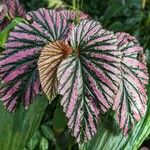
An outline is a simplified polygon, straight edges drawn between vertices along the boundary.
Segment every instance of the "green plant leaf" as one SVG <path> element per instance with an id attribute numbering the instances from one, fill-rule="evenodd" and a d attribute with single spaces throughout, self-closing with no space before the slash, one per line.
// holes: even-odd
<path id="1" fill-rule="evenodd" d="M 64 1 L 62 0 L 48 0 L 48 8 L 50 8 L 55 7 L 53 8 L 65 7 L 66 5 Z"/>
<path id="2" fill-rule="evenodd" d="M 43 137 L 41 140 L 39 147 L 39 150 L 48 150 L 48 146 L 49 144 L 47 139 Z"/>
<path id="3" fill-rule="evenodd" d="M 42 133 L 45 137 L 46 139 L 50 140 L 55 141 L 55 138 L 54 133 L 50 126 L 42 125 L 41 128 Z"/>
<path id="4" fill-rule="evenodd" d="M 40 132 L 35 132 L 35 133 L 32 138 L 31 138 L 27 144 L 27 148 L 30 150 L 34 150 L 38 144 L 41 140 L 42 136 L 41 136 Z"/>
<path id="5" fill-rule="evenodd" d="M 109 26 L 109 30 L 112 30 L 116 32 L 121 31 L 125 28 L 124 27 L 123 23 L 120 22 L 120 21 L 116 21 L 114 22 Z"/>
<path id="6" fill-rule="evenodd" d="M 60 132 L 64 131 L 65 128 L 67 124 L 67 122 L 64 112 L 63 112 L 61 107 L 59 106 L 58 106 L 55 111 L 53 121 L 53 126 L 56 132 Z"/>
<path id="7" fill-rule="evenodd" d="M 140 122 L 137 123 L 133 129 L 127 136 L 123 136 L 121 132 L 118 134 L 116 134 L 109 130 L 104 126 L 100 126 L 99 130 L 95 137 L 89 142 L 86 144 L 80 145 L 80 149 L 85 150 L 83 149 L 90 150 L 117 150 L 137 150 L 141 145 L 144 140 L 150 133 L 150 84 L 148 87 L 148 99 L 149 97 L 148 105 L 148 109 L 146 114 L 145 117 L 142 118 Z"/>
<path id="8" fill-rule="evenodd" d="M 26 144 L 26 143 L 33 135 L 35 131 L 38 127 L 40 123 L 44 113 L 47 105 L 48 105 L 48 101 L 46 97 L 42 96 L 38 96 L 36 99 L 29 108 L 28 110 L 25 110 L 23 106 L 20 106 L 19 108 L 16 112 L 12 113 L 8 112 L 4 107 L 2 104 L 2 102 L 0 102 L 0 149 L 3 150 L 22 150 Z"/>
<path id="9" fill-rule="evenodd" d="M 113 16 L 114 16 L 119 12 L 126 7 L 122 2 L 123 1 L 117 0 L 113 0 L 109 6 L 107 8 L 104 14 L 103 19 L 104 20 L 102 20 L 104 24 L 108 23 Z"/>
<path id="10" fill-rule="evenodd" d="M 0 32 L 0 47 L 4 47 L 4 43 L 5 44 L 9 33 L 11 29 L 12 29 L 20 22 L 21 22 L 25 20 L 21 18 L 15 18 L 5 29 Z"/>

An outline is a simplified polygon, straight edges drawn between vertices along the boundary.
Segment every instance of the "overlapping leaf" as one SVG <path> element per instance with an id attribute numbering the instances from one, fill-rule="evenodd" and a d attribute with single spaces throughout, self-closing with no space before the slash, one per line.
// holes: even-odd
<path id="1" fill-rule="evenodd" d="M 3 3 L 7 6 L 9 15 L 11 18 L 18 17 L 25 17 L 26 12 L 24 8 L 19 2 L 19 0 L 3 0 Z"/>
<path id="2" fill-rule="evenodd" d="M 6 27 L 9 22 L 7 18 L 5 18 L 7 14 L 8 10 L 7 6 L 4 4 L 0 4 L 0 30 L 1 32 L 4 28 L 5 27 Z"/>
<path id="3" fill-rule="evenodd" d="M 60 10 L 62 11 L 58 11 L 61 13 L 62 17 L 63 17 L 68 20 L 73 21 L 74 21 L 78 16 L 80 20 L 87 19 L 89 18 L 89 15 L 84 13 L 80 11 L 68 10 Z"/>
<path id="4" fill-rule="evenodd" d="M 40 75 L 40 79 L 43 91 L 44 91 L 49 98 L 50 99 L 52 99 L 55 95 L 57 91 L 57 81 L 56 74 L 58 66 L 61 62 L 67 55 L 71 53 L 72 50 L 68 43 L 65 43 L 65 41 L 56 41 L 58 42 L 49 43 L 46 47 L 42 49 L 39 59 L 38 67 Z M 58 12 L 62 18 L 67 20 L 67 21 L 71 20 L 71 21 L 75 20 L 76 16 L 78 15 L 76 11 L 66 10 L 60 10 L 62 11 L 58 11 Z M 82 17 L 83 15 L 85 19 L 88 16 L 79 11 L 79 15 Z M 69 26 L 72 25 L 72 22 L 69 22 Z M 67 41 L 69 38 L 65 40 Z"/>
<path id="5" fill-rule="evenodd" d="M 0 25 L 0 33 L 10 22 L 7 18 L 5 19 L 4 19 Z"/>
<path id="6" fill-rule="evenodd" d="M 143 115 L 145 114 L 146 108 L 147 94 L 146 96 L 145 86 L 148 82 L 147 68 L 145 64 L 144 56 L 142 47 L 140 47 L 136 39 L 128 34 L 124 33 L 117 33 L 118 43 L 118 47 L 122 54 L 121 65 L 121 82 L 119 91 L 115 99 L 114 106 L 113 104 L 113 109 L 117 111 L 117 116 L 116 114 L 117 121 L 124 134 L 128 133 L 128 132 L 132 127 L 135 123 L 136 121 L 140 120 Z"/>
<path id="7" fill-rule="evenodd" d="M 88 141 L 97 131 L 97 127 L 100 113 L 105 112 L 112 106 L 114 98 L 118 90 L 120 78 L 120 72 L 119 68 L 120 54 L 117 48 L 117 43 L 116 36 L 112 32 L 104 30 L 98 22 L 94 21 L 89 21 L 85 20 L 80 22 L 80 24 L 76 26 L 72 32 L 71 37 L 71 46 L 74 50 L 74 54 L 70 55 L 67 59 L 63 60 L 58 69 L 58 73 L 57 74 L 58 78 L 59 92 L 63 97 L 61 101 L 62 106 L 65 113 L 69 120 L 68 125 L 72 132 L 72 133 L 76 138 L 77 142 Z"/>
<path id="8" fill-rule="evenodd" d="M 49 99 L 53 99 L 57 92 L 57 69 L 62 60 L 69 54 L 70 54 L 72 50 L 69 45 L 62 41 L 58 41 L 54 42 L 51 42 L 48 44 L 42 49 L 40 57 L 39 56 L 38 67 L 40 76 L 40 80 L 42 88 L 42 89 L 46 94 Z"/>
<path id="9" fill-rule="evenodd" d="M 30 12 L 27 16 L 28 19 L 30 19 L 31 24 L 27 23 L 21 23 L 15 27 L 14 31 L 10 32 L 9 38 L 6 46 L 7 50 L 1 54 L 0 59 L 0 76 L 3 84 L 0 91 L 4 104 L 10 112 L 14 109 L 17 104 L 23 100 L 23 102 L 26 107 L 30 104 L 33 99 L 33 97 L 40 93 L 40 85 L 38 72 L 37 67 L 37 62 L 42 48 L 50 42 L 53 42 L 59 40 L 64 40 L 66 37 L 68 32 L 68 28 L 66 20 L 62 19 L 59 13 L 54 12 L 56 11 L 51 11 L 44 9 L 40 9 L 37 11 Z"/>
<path id="10" fill-rule="evenodd" d="M 2 31 L 11 21 L 13 19 L 16 17 L 25 17 L 26 12 L 24 8 L 19 2 L 18 0 L 2 0 L 2 2 L 0 6 L 0 31 Z M 9 20 L 8 18 L 9 15 Z"/>
<path id="11" fill-rule="evenodd" d="M 0 7 L 0 24 L 1 24 L 3 20 L 6 15 L 8 10 L 6 5 L 5 4 L 1 4 Z"/>

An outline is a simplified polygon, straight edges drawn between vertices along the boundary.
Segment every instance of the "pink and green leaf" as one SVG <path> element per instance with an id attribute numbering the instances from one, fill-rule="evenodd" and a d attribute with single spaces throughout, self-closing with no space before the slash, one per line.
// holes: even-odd
<path id="1" fill-rule="evenodd" d="M 0 91 L 3 103 L 7 108 L 10 111 L 14 110 L 18 103 L 23 103 L 27 108 L 31 102 L 32 102 L 33 98 L 41 92 L 41 88 L 39 76 L 37 66 L 37 62 L 40 55 L 41 49 L 50 42 L 57 40 L 63 40 L 66 38 L 68 30 L 66 20 L 61 18 L 59 13 L 52 11 L 44 9 L 40 9 L 37 11 L 30 12 L 27 16 L 28 19 L 32 20 L 32 24 L 26 23 L 19 23 L 12 32 L 10 32 L 8 41 L 6 44 L 6 48 L 7 50 L 3 52 L 0 56 L 0 75 L 2 83 L 2 86 Z"/>
<path id="2" fill-rule="evenodd" d="M 6 18 L 6 17 L 8 10 L 7 6 L 4 4 L 0 4 L 0 32 L 7 26 L 9 22 L 8 18 Z"/>
<path id="3" fill-rule="evenodd" d="M 7 6 L 4 4 L 0 4 L 0 25 L 2 23 L 4 19 L 7 14 L 8 10 Z"/>
<path id="4" fill-rule="evenodd" d="M 19 0 L 2 0 L 2 3 L 0 5 L 0 31 L 2 31 L 11 21 L 12 20 L 17 17 L 25 17 L 26 13 L 25 9 L 24 8 L 19 2 Z"/>
<path id="5" fill-rule="evenodd" d="M 117 33 L 118 43 L 118 48 L 121 52 L 122 53 L 121 66 L 121 81 L 119 90 L 114 102 L 113 108 L 116 112 L 116 118 L 118 123 L 124 134 L 127 134 L 131 129 L 134 126 L 135 122 L 140 120 L 142 116 L 144 116 L 146 111 L 147 97 L 146 93 L 145 86 L 148 82 L 147 68 L 145 62 L 143 51 L 143 48 L 141 47 L 136 39 L 128 34 L 124 33 Z"/>
<path id="6" fill-rule="evenodd" d="M 25 17 L 26 12 L 24 8 L 20 3 L 19 0 L 3 0 L 3 3 L 7 6 L 8 10 L 8 13 L 11 18 L 20 17 Z"/>
<path id="7" fill-rule="evenodd" d="M 58 77 L 58 89 L 59 93 L 63 96 L 61 103 L 68 119 L 68 125 L 72 132 L 72 133 L 76 138 L 77 142 L 81 142 L 89 140 L 97 132 L 97 128 L 100 114 L 106 112 L 112 105 L 114 99 L 119 87 L 120 77 L 120 71 L 119 67 L 120 59 L 120 54 L 117 48 L 117 41 L 116 37 L 113 33 L 102 28 L 98 22 L 85 20 L 80 22 L 73 30 L 71 34 L 71 46 L 74 51 L 74 53 L 67 58 L 68 59 L 63 60 L 58 69 L 57 75 Z"/>
<path id="8" fill-rule="evenodd" d="M 87 19 L 91 18 L 89 16 L 89 15 L 84 13 L 80 11 L 68 10 L 60 10 L 59 13 L 61 13 L 62 17 L 70 21 L 74 21 L 78 16 L 80 20 Z"/>

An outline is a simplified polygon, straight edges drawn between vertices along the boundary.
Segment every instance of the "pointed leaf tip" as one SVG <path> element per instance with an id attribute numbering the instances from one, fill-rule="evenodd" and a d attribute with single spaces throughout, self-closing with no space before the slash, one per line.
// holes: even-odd
<path id="1" fill-rule="evenodd" d="M 68 125 L 71 130 L 72 134 L 76 137 L 76 141 L 80 143 L 89 140 L 94 136 L 97 131 L 97 127 L 99 123 L 99 117 L 102 112 L 106 112 L 113 104 L 113 100 L 117 92 L 119 87 L 120 77 L 120 71 L 119 67 L 120 61 L 120 54 L 117 48 L 117 41 L 116 37 L 113 33 L 102 28 L 98 22 L 94 21 L 81 21 L 79 25 L 75 26 L 71 34 L 71 39 L 70 43 L 74 51 L 74 55 L 70 55 L 67 59 L 63 60 L 59 67 L 57 72 L 58 80 L 58 91 L 63 97 L 61 101 L 61 104 L 66 115 L 68 119 Z"/>
<path id="2" fill-rule="evenodd" d="M 122 53 L 121 66 L 121 81 L 119 90 L 114 102 L 113 108 L 116 112 L 116 118 L 118 123 L 124 134 L 127 134 L 131 129 L 134 126 L 135 122 L 140 120 L 143 115 L 144 117 L 146 110 L 147 100 L 147 96 L 145 88 L 145 84 L 148 84 L 148 76 L 147 69 L 144 57 L 143 49 L 139 44 L 135 37 L 128 35 L 130 34 L 124 33 L 117 33 L 118 43 L 118 48 L 121 52 Z"/>

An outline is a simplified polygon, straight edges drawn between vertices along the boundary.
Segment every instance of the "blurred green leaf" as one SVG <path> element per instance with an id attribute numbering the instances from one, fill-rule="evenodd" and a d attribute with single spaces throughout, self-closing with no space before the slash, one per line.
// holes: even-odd
<path id="1" fill-rule="evenodd" d="M 42 136 L 41 136 L 40 132 L 36 132 L 33 136 L 29 141 L 27 144 L 27 148 L 30 150 L 34 150 L 38 144 L 41 140 Z"/>
<path id="2" fill-rule="evenodd" d="M 141 5 L 141 0 L 125 0 L 125 4 L 129 5 L 133 4 L 137 4 Z"/>
<path id="3" fill-rule="evenodd" d="M 147 1 L 148 0 L 142 0 L 142 8 L 144 9 L 146 5 Z"/>
<path id="4" fill-rule="evenodd" d="M 108 23 L 113 16 L 114 16 L 119 12 L 126 7 L 122 1 L 118 0 L 113 0 L 108 7 L 105 12 L 102 20 L 104 24 Z"/>
<path id="5" fill-rule="evenodd" d="M 6 110 L 2 104 L 2 102 L 0 102 L 0 150 L 22 150 L 25 146 L 27 141 L 32 137 L 34 133 L 37 129 L 38 128 L 44 113 L 46 108 L 48 104 L 48 101 L 46 97 L 42 96 L 38 96 L 33 102 L 30 106 L 28 110 L 25 110 L 24 106 L 21 105 L 16 112 L 11 113 Z"/>
<path id="6" fill-rule="evenodd" d="M 109 25 L 109 30 L 112 30 L 116 32 L 122 31 L 124 27 L 123 25 L 124 24 L 119 21 L 117 21 L 112 24 L 111 25 L 110 27 Z"/>
<path id="7" fill-rule="evenodd" d="M 19 23 L 25 20 L 21 18 L 15 18 L 12 22 L 5 27 L 5 29 L 0 32 L 0 47 L 4 47 L 4 45 L 6 42 L 8 35 L 10 31 L 11 30 Z"/>
<path id="8" fill-rule="evenodd" d="M 50 126 L 42 125 L 41 127 L 41 131 L 42 133 L 45 137 L 46 138 L 49 140 L 55 141 L 55 138 L 54 133 Z"/>
<path id="9" fill-rule="evenodd" d="M 55 7 L 53 8 L 65 7 L 66 4 L 65 3 L 63 0 L 48 0 L 48 8 L 52 8 Z"/>
<path id="10" fill-rule="evenodd" d="M 49 146 L 48 140 L 46 138 L 42 137 L 39 147 L 39 150 L 48 150 L 48 146 Z"/>
<path id="11" fill-rule="evenodd" d="M 64 131 L 65 128 L 67 124 L 67 122 L 64 112 L 62 111 L 62 107 L 61 106 L 57 106 L 57 107 L 54 114 L 53 123 L 53 128 L 57 131 L 55 132 L 59 132 L 57 133 Z"/>

